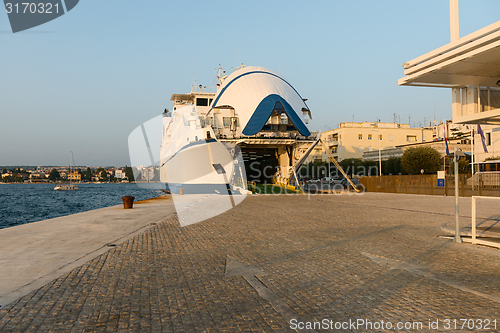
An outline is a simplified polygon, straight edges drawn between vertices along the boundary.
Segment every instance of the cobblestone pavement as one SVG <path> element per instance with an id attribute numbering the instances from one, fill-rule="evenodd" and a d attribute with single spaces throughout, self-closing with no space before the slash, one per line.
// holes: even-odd
<path id="1" fill-rule="evenodd" d="M 207 221 L 180 228 L 176 216 L 129 240 L 0 310 L 0 332 L 13 332 L 285 332 L 292 331 L 289 323 L 294 317 L 301 322 L 331 320 L 332 329 L 325 330 L 316 326 L 315 331 L 359 332 L 376 331 L 393 332 L 398 323 L 409 325 L 421 321 L 423 331 L 445 331 L 446 319 L 457 320 L 457 331 L 478 331 L 479 319 L 491 319 L 488 332 L 500 331 L 500 251 L 466 244 L 456 244 L 440 237 L 439 226 L 453 219 L 453 207 L 447 207 L 449 199 L 437 197 L 431 199 L 435 206 L 428 209 L 425 197 L 367 194 L 363 196 L 316 195 L 251 196 L 234 209 Z M 368 319 L 374 326 L 347 327 L 335 331 L 335 323 Z M 472 329 L 462 329 L 460 319 L 475 319 Z M 438 330 L 429 329 L 429 320 L 438 324 Z M 415 332 L 418 326 L 408 327 L 399 331 Z M 232 262 L 231 274 L 227 274 L 226 262 Z M 383 319 L 385 327 L 375 330 Z M 498 329 L 494 329 L 493 320 L 497 320 Z"/>

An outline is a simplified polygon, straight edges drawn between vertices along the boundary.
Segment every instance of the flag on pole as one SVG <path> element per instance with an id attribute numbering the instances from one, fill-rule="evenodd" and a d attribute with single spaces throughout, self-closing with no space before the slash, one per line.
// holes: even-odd
<path id="1" fill-rule="evenodd" d="M 477 133 L 480 135 L 483 147 L 485 153 L 488 153 L 486 145 L 484 133 L 480 125 L 478 123 L 477 128 Z"/>
<path id="2" fill-rule="evenodd" d="M 450 154 L 448 142 L 447 137 L 447 123 L 448 122 L 444 121 L 444 137 L 446 149 L 446 155 L 449 156 Z"/>

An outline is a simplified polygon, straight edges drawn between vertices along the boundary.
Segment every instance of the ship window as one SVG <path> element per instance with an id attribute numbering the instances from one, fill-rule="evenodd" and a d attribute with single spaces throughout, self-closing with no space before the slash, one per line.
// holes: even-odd
<path id="1" fill-rule="evenodd" d="M 213 101 L 213 99 L 209 99 L 209 105 L 211 105 Z"/>
<path id="2" fill-rule="evenodd" d="M 206 98 L 197 98 L 196 101 L 196 106 L 208 106 L 209 104 L 208 99 Z"/>
<path id="3" fill-rule="evenodd" d="M 230 127 L 231 123 L 231 117 L 223 117 L 223 126 L 226 127 Z"/>
<path id="4" fill-rule="evenodd" d="M 218 174 L 225 174 L 225 171 L 222 165 L 220 164 L 213 164 L 213 166 L 215 170 Z"/>

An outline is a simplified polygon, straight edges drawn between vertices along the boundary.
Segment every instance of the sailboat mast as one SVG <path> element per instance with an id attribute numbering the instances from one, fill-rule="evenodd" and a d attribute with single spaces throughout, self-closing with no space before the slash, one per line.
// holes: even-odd
<path id="1" fill-rule="evenodd" d="M 71 151 L 70 165 L 69 172 L 69 177 L 70 183 L 71 185 L 72 175 L 72 168 L 73 156 L 73 152 Z"/>

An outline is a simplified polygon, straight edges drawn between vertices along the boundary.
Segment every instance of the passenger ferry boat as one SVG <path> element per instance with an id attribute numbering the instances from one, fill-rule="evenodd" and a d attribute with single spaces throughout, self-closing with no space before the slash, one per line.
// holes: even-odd
<path id="1" fill-rule="evenodd" d="M 297 160 L 303 161 L 305 157 L 292 153 L 298 146 L 296 139 L 307 139 L 311 134 L 301 117 L 310 116 L 310 112 L 304 100 L 290 84 L 280 75 L 262 67 L 246 67 L 242 66 L 227 77 L 219 66 L 217 75 L 218 83 L 216 92 L 206 92 L 202 86 L 192 89 L 190 94 L 173 94 L 171 99 L 174 103 L 172 111 L 165 110 L 162 121 L 163 125 L 160 170 L 161 181 L 167 183 L 172 193 L 231 193 L 246 192 L 246 180 L 245 165 L 238 144 L 247 147 L 262 147 L 260 154 L 273 157 L 283 166 L 279 172 L 289 177 L 289 170 Z M 308 150 L 301 146 L 303 153 Z M 255 154 L 251 150 L 247 154 Z M 252 158 L 248 157 L 245 162 Z"/>

